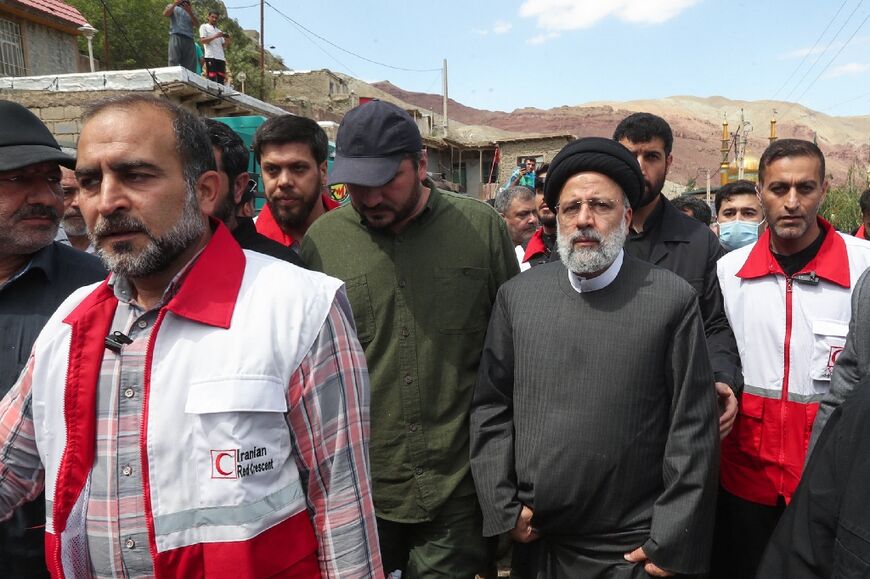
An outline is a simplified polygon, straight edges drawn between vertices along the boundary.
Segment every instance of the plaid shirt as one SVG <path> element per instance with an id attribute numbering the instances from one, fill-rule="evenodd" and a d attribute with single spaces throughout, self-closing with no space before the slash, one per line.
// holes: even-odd
<path id="1" fill-rule="evenodd" d="M 378 577 L 383 576 L 368 475 L 368 377 L 363 354 L 355 335 L 349 305 L 343 293 L 338 293 L 313 346 L 289 381 L 287 422 L 294 445 L 292 451 L 306 491 L 308 507 L 318 541 L 318 554 L 323 577 Z M 148 577 L 153 575 L 146 522 L 139 439 L 143 420 L 141 390 L 145 367 L 145 350 L 160 307 L 169 301 L 183 280 L 184 270 L 172 281 L 159 306 L 145 312 L 130 298 L 131 288 L 123 278 L 113 278 L 115 294 L 119 301 L 111 331 L 120 330 L 133 339 L 116 354 L 107 351 L 101 366 L 97 400 L 96 455 L 91 473 L 86 528 L 93 577 Z M 0 517 L 8 516 L 18 504 L 35 497 L 43 487 L 43 468 L 37 454 L 31 408 L 32 371 L 36 361 L 31 357 L 20 379 L 0 405 Z"/>

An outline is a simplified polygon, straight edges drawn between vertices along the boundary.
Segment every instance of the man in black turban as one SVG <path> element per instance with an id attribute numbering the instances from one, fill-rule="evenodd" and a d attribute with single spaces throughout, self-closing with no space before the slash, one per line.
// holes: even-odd
<path id="1" fill-rule="evenodd" d="M 622 145 L 608 139 L 586 138 L 569 143 L 550 164 L 544 197 L 557 216 L 560 261 L 536 267 L 504 284 L 498 293 L 488 329 L 472 403 L 471 426 L 471 465 L 484 517 L 484 534 L 491 537 L 508 531 L 515 541 L 511 576 L 539 578 L 624 578 L 702 574 L 707 568 L 711 542 L 718 458 L 715 394 L 696 294 L 689 284 L 672 273 L 626 255 L 622 248 L 632 216 L 632 206 L 642 198 L 645 180 L 636 160 Z M 549 344 L 545 357 L 539 348 L 541 343 Z"/>

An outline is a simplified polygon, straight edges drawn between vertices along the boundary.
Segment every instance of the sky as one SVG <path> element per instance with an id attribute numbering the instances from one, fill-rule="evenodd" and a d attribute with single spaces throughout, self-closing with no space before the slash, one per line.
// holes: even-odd
<path id="1" fill-rule="evenodd" d="M 835 116 L 870 115 L 870 3 L 863 0 L 484 0 L 418 2 L 333 0 L 328 2 L 268 0 L 265 5 L 265 42 L 293 70 L 331 69 L 368 82 L 387 80 L 406 90 L 441 94 L 441 61 L 448 59 L 449 97 L 470 107 L 508 112 L 521 107 L 550 108 L 599 101 L 623 101 L 661 98 L 674 95 L 721 96 L 738 100 L 786 100 Z M 229 14 L 245 28 L 259 29 L 259 0 L 225 0 Z"/>

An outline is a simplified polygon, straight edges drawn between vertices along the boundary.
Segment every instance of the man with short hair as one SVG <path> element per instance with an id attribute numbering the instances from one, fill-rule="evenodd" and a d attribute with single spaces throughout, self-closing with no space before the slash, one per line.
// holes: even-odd
<path id="1" fill-rule="evenodd" d="M 270 118 L 258 128 L 253 141 L 253 150 L 261 168 L 266 203 L 256 220 L 256 226 L 259 233 L 289 247 L 297 252 L 302 239 L 310 226 L 325 213 L 340 206 L 325 191 L 327 180 L 328 137 L 322 128 L 312 119 L 288 114 Z"/>
<path id="2" fill-rule="evenodd" d="M 168 54 L 168 66 L 181 66 L 195 73 L 197 61 L 194 38 L 194 29 L 199 26 L 199 22 L 192 10 L 190 0 L 174 0 L 163 10 L 163 16 L 170 19 Z"/>
<path id="3" fill-rule="evenodd" d="M 493 309 L 472 402 L 471 427 L 471 463 L 484 515 L 484 535 L 492 536 L 509 531 L 514 541 L 512 573 L 521 578 L 578 577 L 593 579 L 699 574 L 707 570 L 715 500 L 718 447 L 715 393 L 695 290 L 677 275 L 627 255 L 623 249 L 634 205 L 641 197 L 644 188 L 642 172 L 632 154 L 610 139 L 591 137 L 569 143 L 552 161 L 546 183 L 546 197 L 558 220 L 559 261 L 534 268 L 502 286 Z"/>
<path id="4" fill-rule="evenodd" d="M 645 185 L 643 195 L 634 208 L 631 227 L 625 249 L 628 254 L 672 271 L 690 283 L 697 293 L 720 405 L 720 436 L 724 438 L 731 430 L 737 411 L 737 395 L 742 387 L 739 357 L 733 335 L 724 311 L 721 292 L 716 279 L 716 262 L 725 253 L 718 240 L 708 227 L 682 213 L 661 193 L 672 161 L 673 134 L 670 127 L 664 119 L 648 113 L 635 113 L 622 120 L 614 131 L 613 138 L 628 148 L 636 157 L 643 172 Z"/>
<path id="5" fill-rule="evenodd" d="M 747 180 L 739 180 L 722 186 L 716 193 L 714 202 L 717 220 L 716 231 L 723 246 L 730 251 L 754 243 L 758 239 L 764 215 L 758 195 L 755 183 Z"/>
<path id="6" fill-rule="evenodd" d="M 498 192 L 494 202 L 494 207 L 505 221 L 510 238 L 515 247 L 518 262 L 522 271 L 527 269 L 531 266 L 523 263 L 525 248 L 537 229 L 538 221 L 536 213 L 534 193 L 525 187 L 519 186 L 513 186 Z"/>
<path id="7" fill-rule="evenodd" d="M 850 299 L 854 282 L 870 264 L 870 243 L 839 233 L 817 213 L 828 191 L 823 154 L 814 143 L 796 139 L 780 139 L 769 145 L 760 158 L 758 192 L 769 227 L 756 243 L 730 252 L 718 262 L 718 274 L 727 313 L 738 344 L 745 380 L 738 417 L 732 434 L 722 442 L 721 485 L 713 567 L 717 577 L 754 578 L 765 546 L 801 476 L 812 425 L 821 400 L 829 390 L 835 360 L 844 346 L 850 315 Z"/>
<path id="8" fill-rule="evenodd" d="M 253 218 L 238 215 L 237 209 L 242 202 L 243 195 L 257 185 L 248 172 L 249 153 L 242 140 L 230 127 L 220 121 L 204 118 L 204 122 L 211 142 L 217 171 L 221 178 L 220 193 L 215 209 L 210 215 L 221 221 L 230 231 L 235 239 L 243 249 L 249 249 L 304 267 L 301 259 L 296 252 L 281 244 L 258 233 Z"/>
<path id="9" fill-rule="evenodd" d="M 239 577 L 383 577 L 367 470 L 367 379 L 363 354 L 354 335 L 349 306 L 338 281 L 238 247 L 222 223 L 207 218 L 219 199 L 220 181 L 204 125 L 186 109 L 149 95 L 129 94 L 97 103 L 85 113 L 78 151 L 79 204 L 98 253 L 113 272 L 107 281 L 78 290 L 60 306 L 36 341 L 23 373 L 0 407 L 0 516 L 7 516 L 14 505 L 46 488 L 46 558 L 52 575 L 199 577 L 230 573 Z"/>
<path id="10" fill-rule="evenodd" d="M 31 346 L 55 309 L 76 289 L 104 278 L 106 273 L 98 259 L 54 241 L 65 202 L 61 186 L 61 166 L 73 167 L 76 160 L 63 152 L 46 126 L 31 112 L 17 103 L 0 99 L 0 204 L 0 399 L 11 389 L 27 361 Z M 46 577 L 42 526 L 45 519 L 45 502 L 38 499 L 21 505 L 16 511 L 13 519 L 0 524 L 0 568 L 3 576 L 15 579 Z M 0 488 L 6 484 L 6 476 L 0 466 Z"/>
<path id="11" fill-rule="evenodd" d="M 66 167 L 60 167 L 62 177 L 60 183 L 63 195 L 64 212 L 61 221 L 61 226 L 71 246 L 87 253 L 94 253 L 94 248 L 87 235 L 87 228 L 78 205 L 77 196 L 79 187 L 73 170 Z"/>
<path id="12" fill-rule="evenodd" d="M 705 201 L 691 195 L 683 195 L 672 200 L 673 206 L 690 217 L 708 226 L 712 223 L 712 213 L 709 206 Z"/>
<path id="13" fill-rule="evenodd" d="M 550 209 L 545 200 L 544 191 L 545 180 L 550 164 L 545 163 L 538 169 L 535 181 L 535 201 L 539 221 L 541 226 L 532 237 L 527 245 L 523 259 L 523 263 L 533 267 L 550 261 L 555 250 L 557 222 L 555 214 Z"/>
<path id="14" fill-rule="evenodd" d="M 535 171 L 537 162 L 534 158 L 528 157 L 523 160 L 520 165 L 514 169 L 503 189 L 518 186 L 523 186 L 533 191 L 535 186 L 536 171 Z"/>
<path id="15" fill-rule="evenodd" d="M 404 110 L 383 101 L 372 101 L 349 111 L 338 129 L 333 181 L 346 184 L 352 202 L 318 219 L 302 242 L 302 256 L 307 265 L 345 280 L 360 341 L 364 347 L 372 380 L 372 422 L 371 457 L 374 500 L 386 572 L 402 571 L 404 576 L 471 577 L 487 563 L 480 511 L 470 471 L 468 413 L 487 322 L 498 287 L 519 270 L 504 221 L 483 202 L 434 188 L 427 178 L 427 156 L 417 124 Z"/>
<path id="16" fill-rule="evenodd" d="M 223 85 L 226 81 L 226 61 L 225 50 L 229 48 L 231 41 L 231 36 L 217 28 L 217 22 L 219 18 L 219 12 L 213 9 L 208 12 L 208 22 L 203 24 L 199 28 L 199 38 L 204 50 L 204 57 L 206 65 L 206 77 L 210 80 Z"/>

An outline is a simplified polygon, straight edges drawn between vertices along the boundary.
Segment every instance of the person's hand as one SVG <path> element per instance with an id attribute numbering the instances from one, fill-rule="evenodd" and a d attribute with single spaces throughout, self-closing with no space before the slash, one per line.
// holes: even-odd
<path id="1" fill-rule="evenodd" d="M 736 418 L 738 407 L 738 401 L 732 390 L 727 384 L 717 381 L 715 385 L 720 409 L 719 426 L 720 440 L 724 439 L 729 434 L 733 427 Z"/>
<path id="2" fill-rule="evenodd" d="M 641 546 L 633 551 L 624 555 L 625 560 L 631 563 L 643 564 L 645 572 L 654 577 L 669 577 L 674 576 L 674 573 L 662 569 L 650 561 L 648 559 Z"/>
<path id="3" fill-rule="evenodd" d="M 537 531 L 532 525 L 532 521 L 533 513 L 532 509 L 527 506 L 523 505 L 522 509 L 518 517 L 515 527 L 509 533 L 512 540 L 519 543 L 529 543 L 539 539 L 539 535 Z"/>

